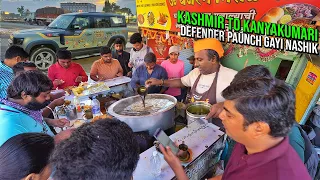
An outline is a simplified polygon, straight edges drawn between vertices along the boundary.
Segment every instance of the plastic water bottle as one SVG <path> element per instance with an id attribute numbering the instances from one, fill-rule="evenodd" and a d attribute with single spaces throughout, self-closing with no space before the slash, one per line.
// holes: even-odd
<path id="1" fill-rule="evenodd" d="M 100 102 L 95 98 L 97 97 L 93 97 L 91 104 L 92 106 L 92 110 L 93 118 L 97 116 L 100 116 L 101 114 L 100 106 Z"/>
<path id="2" fill-rule="evenodd" d="M 77 112 L 81 113 L 79 112 L 81 112 L 80 100 L 75 96 L 73 100 L 73 103 L 76 108 Z"/>
<path id="3" fill-rule="evenodd" d="M 159 155 L 157 151 L 154 151 L 150 159 L 151 169 L 152 175 L 156 177 L 160 175 L 161 173 L 161 160 Z"/>

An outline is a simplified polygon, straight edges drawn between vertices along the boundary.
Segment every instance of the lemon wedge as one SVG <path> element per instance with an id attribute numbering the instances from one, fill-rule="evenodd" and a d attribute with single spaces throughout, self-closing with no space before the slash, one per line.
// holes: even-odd
<path id="1" fill-rule="evenodd" d="M 286 24 L 292 20 L 292 19 L 291 15 L 285 14 L 287 15 L 282 16 L 280 20 L 281 25 L 282 24 Z"/>

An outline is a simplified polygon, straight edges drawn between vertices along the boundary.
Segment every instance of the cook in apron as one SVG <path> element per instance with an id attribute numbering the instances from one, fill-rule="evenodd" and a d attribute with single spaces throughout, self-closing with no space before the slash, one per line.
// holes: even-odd
<path id="1" fill-rule="evenodd" d="M 201 74 L 198 76 L 195 82 L 187 96 L 187 103 L 192 103 L 198 101 L 205 101 L 211 104 L 212 105 L 217 103 L 216 98 L 216 92 L 218 75 L 220 66 L 219 66 L 212 84 L 208 91 L 205 92 L 201 94 L 196 92 L 196 88 L 200 79 L 201 75 Z M 216 125 L 216 126 L 220 127 L 222 131 L 225 131 L 222 122 L 219 118 L 211 118 L 207 121 L 209 122 Z"/>
<path id="2" fill-rule="evenodd" d="M 201 75 L 201 74 L 198 76 L 195 82 L 191 88 L 187 95 L 187 102 L 185 103 L 192 103 L 198 101 L 205 101 L 211 104 L 215 104 L 217 103 L 216 98 L 216 92 L 218 75 L 220 67 L 221 66 L 219 66 L 212 84 L 208 91 L 204 92 L 205 93 L 200 93 L 196 92 L 196 88 L 200 79 Z"/>

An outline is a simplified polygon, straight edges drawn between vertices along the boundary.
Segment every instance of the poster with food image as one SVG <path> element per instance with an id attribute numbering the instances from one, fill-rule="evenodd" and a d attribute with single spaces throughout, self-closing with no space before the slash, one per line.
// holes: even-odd
<path id="1" fill-rule="evenodd" d="M 167 1 L 165 0 L 160 0 L 156 1 L 150 0 L 146 0 L 140 1 L 142 0 L 138 0 L 136 1 L 137 11 L 137 15 L 138 27 L 142 27 L 165 30 L 170 30 L 171 26 L 170 16 L 168 8 Z"/>
<path id="2" fill-rule="evenodd" d="M 183 11 L 204 13 L 217 14 L 226 17 L 238 17 L 242 19 L 250 19 L 260 21 L 288 24 L 304 24 L 305 26 L 311 23 L 317 16 L 320 23 L 320 16 L 319 12 L 320 4 L 320 0 L 245 0 L 172 0 L 136 0 L 138 25 L 139 27 L 143 27 L 162 30 L 169 30 L 175 32 L 180 32 L 180 27 L 177 23 L 177 11 Z"/>

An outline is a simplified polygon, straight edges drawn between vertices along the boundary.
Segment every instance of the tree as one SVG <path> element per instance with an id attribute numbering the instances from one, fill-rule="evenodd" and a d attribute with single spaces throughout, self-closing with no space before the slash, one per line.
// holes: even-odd
<path id="1" fill-rule="evenodd" d="M 128 16 L 128 20 L 129 22 L 129 17 L 132 16 L 133 16 L 133 14 L 130 8 L 124 7 L 126 8 L 122 8 L 114 2 L 112 3 L 109 2 L 109 0 L 105 0 L 105 6 L 103 8 L 103 12 L 110 13 L 124 13 Z"/>
<path id="2" fill-rule="evenodd" d="M 116 2 L 110 3 L 109 0 L 106 0 L 105 3 L 105 5 L 103 9 L 103 12 L 110 13 L 115 13 L 119 12 L 120 8 L 120 6 L 115 3 Z"/>
<path id="3" fill-rule="evenodd" d="M 107 12 L 112 12 L 112 8 L 110 3 L 109 0 L 105 0 L 105 5 L 103 9 L 103 12 L 109 13 Z"/>
<path id="4" fill-rule="evenodd" d="M 125 13 L 129 16 L 133 15 L 130 8 L 124 7 L 126 8 L 121 8 L 121 12 L 124 13 Z"/>
<path id="5" fill-rule="evenodd" d="M 125 13 L 126 14 L 128 19 L 128 24 L 130 19 L 129 17 L 133 15 L 130 8 L 124 7 L 126 8 L 122 8 L 120 9 L 120 13 Z"/>
<path id="6" fill-rule="evenodd" d="M 114 13 L 119 12 L 120 8 L 120 6 L 113 2 L 111 5 L 112 9 L 113 14 Z"/>
<path id="7" fill-rule="evenodd" d="M 21 17 L 24 13 L 24 6 L 19 7 L 17 8 L 18 12 L 20 15 Z"/>

